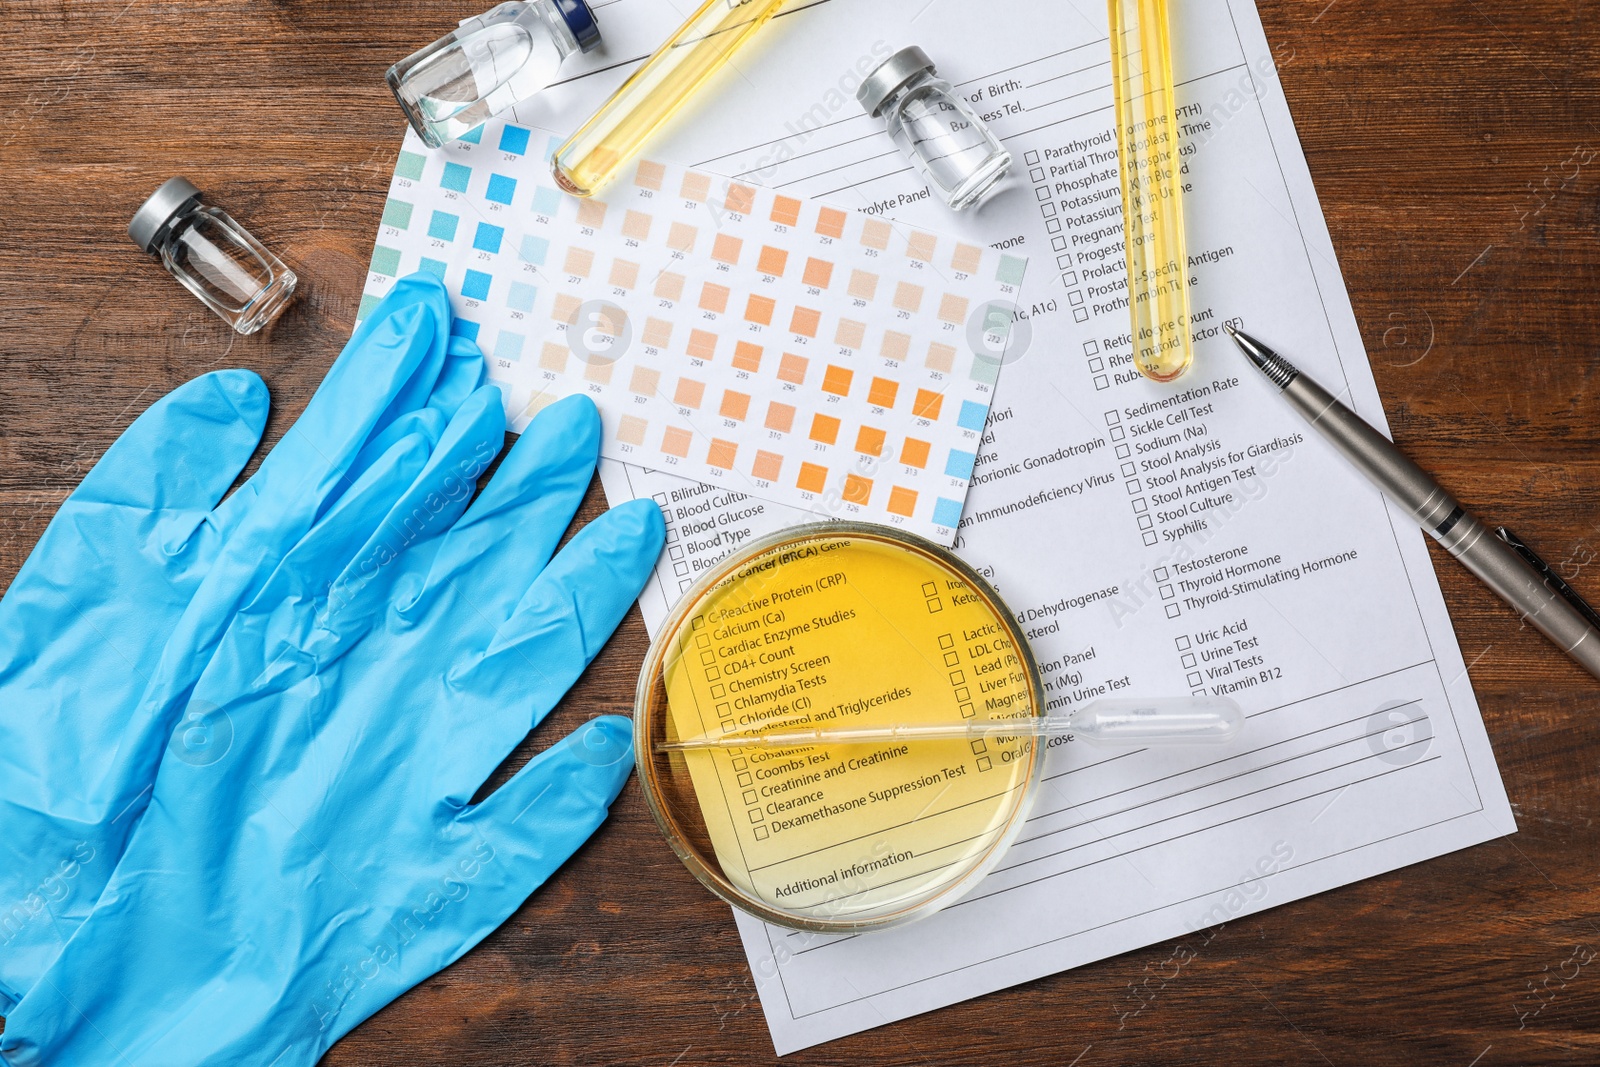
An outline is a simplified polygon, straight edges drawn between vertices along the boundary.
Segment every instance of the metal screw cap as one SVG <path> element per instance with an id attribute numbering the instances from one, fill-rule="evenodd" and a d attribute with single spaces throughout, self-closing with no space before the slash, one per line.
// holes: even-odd
<path id="1" fill-rule="evenodd" d="M 856 93 L 858 103 L 873 117 L 878 117 L 884 104 L 893 93 L 914 77 L 925 71 L 931 74 L 937 73 L 932 59 L 918 46 L 909 46 L 897 51 L 872 71 L 863 81 Z"/>
<path id="2" fill-rule="evenodd" d="M 162 184 L 143 204 L 136 212 L 128 226 L 128 233 L 131 240 L 145 252 L 150 253 L 157 237 L 169 221 L 192 201 L 201 196 L 201 191 L 186 179 L 181 177 L 174 177 Z"/>

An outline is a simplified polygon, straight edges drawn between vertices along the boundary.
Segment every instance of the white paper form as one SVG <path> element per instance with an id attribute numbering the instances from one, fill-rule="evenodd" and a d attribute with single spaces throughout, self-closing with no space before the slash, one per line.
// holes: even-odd
<path id="1" fill-rule="evenodd" d="M 991 579 L 1026 626 L 1057 707 L 1116 692 L 1158 695 L 1202 690 L 1235 696 L 1251 716 L 1231 749 L 1121 753 L 1073 744 L 1056 749 L 1029 826 L 995 873 L 966 900 L 912 927 L 844 939 L 797 934 L 737 916 L 777 1051 L 784 1053 L 1165 939 L 1515 831 L 1514 823 L 1420 532 L 1329 449 L 1218 334 L 1222 319 L 1237 319 L 1381 427 L 1385 417 L 1258 16 L 1249 0 L 1192 0 L 1175 13 L 1197 365 L 1171 386 L 1144 382 L 1131 368 L 1123 288 L 1104 6 L 1094 0 L 997 0 L 976 20 L 969 5 L 941 0 L 834 0 L 796 12 L 736 95 L 712 103 L 661 152 L 792 192 L 855 199 L 910 225 L 931 225 L 942 213 L 846 93 L 850 64 L 878 41 L 921 44 L 986 112 L 1021 164 L 1020 185 L 956 227 L 971 239 L 1020 249 L 1032 262 L 1022 301 L 1032 339 L 1003 368 L 956 550 Z M 654 623 L 686 582 L 737 543 L 803 516 L 636 468 L 604 465 L 609 497 L 655 496 L 668 512 L 672 538 L 644 607 Z"/>

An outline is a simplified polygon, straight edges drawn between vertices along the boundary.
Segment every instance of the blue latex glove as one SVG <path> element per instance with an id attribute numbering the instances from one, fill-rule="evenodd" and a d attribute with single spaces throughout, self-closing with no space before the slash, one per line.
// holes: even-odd
<path id="1" fill-rule="evenodd" d="M 403 460 L 414 476 L 451 417 L 484 380 L 482 355 L 467 341 L 449 338 L 449 300 L 437 280 L 425 275 L 403 281 L 357 332 L 306 409 L 244 487 L 217 505 L 257 444 L 267 413 L 267 391 L 256 375 L 240 370 L 211 373 L 174 391 L 134 422 L 65 502 L 0 602 L 0 1016 L 32 985 L 90 911 L 144 809 L 160 760 L 170 741 L 180 758 L 204 764 L 217 742 L 199 705 L 173 734 L 186 698 L 235 610 L 258 592 L 278 562 L 350 488 Z"/>
<path id="2" fill-rule="evenodd" d="M 581 395 L 540 413 L 469 511 L 472 480 L 502 439 L 501 394 L 489 386 L 466 401 L 411 489 L 397 502 L 386 492 L 350 493 L 288 558 L 228 632 L 193 694 L 232 724 L 230 750 L 208 766 L 165 759 L 147 812 L 92 916 L 7 1021 L 0 1052 L 11 1067 L 310 1066 L 344 1033 L 405 990 L 453 961 L 507 918 L 601 823 L 632 767 L 631 722 L 618 716 L 596 718 L 531 761 L 485 801 L 469 804 L 476 790 L 576 680 L 635 600 L 664 541 L 663 517 L 649 500 L 624 504 L 593 521 L 551 558 L 592 477 L 600 435 L 599 415 Z"/>

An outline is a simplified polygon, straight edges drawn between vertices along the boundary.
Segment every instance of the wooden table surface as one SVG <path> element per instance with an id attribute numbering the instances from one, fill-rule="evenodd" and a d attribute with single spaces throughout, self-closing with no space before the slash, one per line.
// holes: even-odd
<path id="1" fill-rule="evenodd" d="M 132 417 L 168 389 L 213 366 L 254 367 L 272 387 L 272 441 L 302 408 L 349 333 L 402 127 L 381 78 L 387 65 L 485 2 L 4 1 L 0 23 L 0 587 L 9 582 L 59 503 Z M 1583 0 L 1380 2 L 1373 0 L 1259 0 L 1397 441 L 1488 519 L 1511 525 L 1593 594 L 1600 585 L 1600 11 Z M 1246 918 L 1187 941 L 1193 957 L 1170 978 L 1177 943 L 1165 943 L 794 1055 L 792 1064 L 1493 1064 L 1600 1063 L 1600 687 L 1436 550 L 1443 588 L 1521 830 L 1515 836 Z M 774 1059 L 733 922 L 670 854 L 631 784 L 594 840 L 493 937 L 353 1032 L 325 1058 L 327 1064 L 741 1064 Z M 123 228 L 143 195 L 175 172 L 192 177 L 299 272 L 302 295 L 268 338 L 238 338 L 128 243 Z M 635 611 L 529 752 L 597 711 L 627 712 L 647 636 Z M 596 483 L 581 519 L 604 506 Z"/>

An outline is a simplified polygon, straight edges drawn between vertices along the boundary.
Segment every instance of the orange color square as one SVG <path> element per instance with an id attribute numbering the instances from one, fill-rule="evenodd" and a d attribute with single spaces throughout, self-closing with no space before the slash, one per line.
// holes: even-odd
<path id="1" fill-rule="evenodd" d="M 905 465 L 920 469 L 926 469 L 931 447 L 930 443 L 919 439 L 907 438 L 903 445 L 901 455 L 901 463 Z"/>
<path id="2" fill-rule="evenodd" d="M 809 257 L 802 277 L 803 283 L 807 286 L 821 289 L 829 287 L 834 267 L 833 263 L 813 257 Z"/>
<path id="3" fill-rule="evenodd" d="M 770 402 L 768 411 L 764 424 L 767 429 L 785 433 L 791 432 L 796 411 L 793 406 L 777 402 Z"/>
<path id="4" fill-rule="evenodd" d="M 828 365 L 823 378 L 822 391 L 842 396 L 847 396 L 853 380 L 853 373 L 850 369 L 832 365 Z"/>
<path id="5" fill-rule="evenodd" d="M 719 410 L 719 414 L 727 418 L 743 421 L 747 416 L 751 399 L 750 395 L 727 389 L 724 393 Z"/>
<path id="6" fill-rule="evenodd" d="M 934 235 L 918 231 L 913 231 L 908 240 L 907 256 L 911 258 L 931 263 L 934 257 L 937 243 L 937 239 Z"/>
<path id="7" fill-rule="evenodd" d="M 745 341 L 736 342 L 732 363 L 733 367 L 737 370 L 755 372 L 759 370 L 763 352 L 761 347 Z"/>
<path id="8" fill-rule="evenodd" d="M 888 249 L 892 230 L 888 223 L 879 219 L 869 219 L 864 225 L 861 239 L 861 243 L 865 246 L 882 251 Z"/>
<path id="9" fill-rule="evenodd" d="M 635 178 L 636 186 L 657 191 L 661 190 L 666 168 L 662 163 L 646 160 L 641 160 L 638 165 Z"/>
<path id="10" fill-rule="evenodd" d="M 719 314 L 726 311 L 731 292 L 728 287 L 709 282 L 704 284 L 698 305 L 701 309 Z"/>
<path id="11" fill-rule="evenodd" d="M 983 252 L 981 248 L 959 242 L 952 257 L 952 267 L 955 271 L 967 274 L 975 274 L 980 267 Z"/>
<path id="12" fill-rule="evenodd" d="M 827 468 L 803 461 L 797 483 L 798 488 L 805 492 L 816 493 L 822 492 L 826 486 Z"/>
<path id="13" fill-rule="evenodd" d="M 926 389 L 918 389 L 912 407 L 913 416 L 933 421 L 938 419 L 942 406 L 942 394 Z"/>
<path id="14" fill-rule="evenodd" d="M 689 430 L 679 427 L 669 427 L 663 434 L 662 450 L 668 454 L 683 458 L 687 457 L 692 440 L 692 436 Z"/>
<path id="15" fill-rule="evenodd" d="M 916 491 L 897 486 L 892 488 L 887 505 L 887 510 L 892 514 L 910 518 L 914 515 L 918 495 Z"/>
<path id="16" fill-rule="evenodd" d="M 687 347 L 688 355 L 694 358 L 709 360 L 714 359 L 717 335 L 704 330 L 692 329 Z"/>
<path id="17" fill-rule="evenodd" d="M 568 249 L 564 263 L 564 270 L 566 274 L 583 278 L 587 278 L 592 271 L 594 262 L 594 252 L 584 248 L 573 246 Z"/>
<path id="18" fill-rule="evenodd" d="M 583 378 L 601 384 L 609 384 L 616 362 L 609 360 L 599 361 L 601 360 L 592 361 L 584 360 Z"/>
<path id="19" fill-rule="evenodd" d="M 782 275 L 786 268 L 788 251 L 763 244 L 758 258 L 757 271 L 762 274 L 777 277 Z"/>
<path id="20" fill-rule="evenodd" d="M 859 428 L 855 444 L 855 451 L 867 456 L 878 457 L 883 455 L 886 441 L 885 431 L 865 425 Z"/>
<path id="21" fill-rule="evenodd" d="M 866 324 L 855 320 L 842 319 L 837 326 L 834 343 L 840 346 L 857 350 L 863 346 L 865 338 Z"/>
<path id="22" fill-rule="evenodd" d="M 844 211 L 824 206 L 819 212 L 816 231 L 820 235 L 836 239 L 841 238 L 848 217 Z"/>
<path id="23" fill-rule="evenodd" d="M 855 474 L 848 474 L 846 480 L 842 495 L 845 502 L 860 505 L 868 504 L 873 484 L 872 480 Z"/>
<path id="24" fill-rule="evenodd" d="M 792 354 L 786 353 L 781 357 L 778 376 L 780 380 L 796 384 L 803 384 L 808 370 L 809 361 L 804 357 Z"/>
<path id="25" fill-rule="evenodd" d="M 672 331 L 671 323 L 661 319 L 652 317 L 647 319 L 641 338 L 643 344 L 648 347 L 657 348 L 665 348 L 670 344 Z"/>
<path id="26" fill-rule="evenodd" d="M 646 431 L 648 427 L 648 421 L 637 416 L 627 415 L 621 417 L 618 422 L 617 438 L 623 443 L 639 446 L 643 444 Z"/>
<path id="27" fill-rule="evenodd" d="M 569 351 L 565 344 L 548 342 L 542 346 L 539 364 L 542 369 L 558 372 L 564 372 Z"/>
<path id="28" fill-rule="evenodd" d="M 708 464 L 719 469 L 727 470 L 733 467 L 738 447 L 735 443 L 719 439 L 713 439 L 709 447 L 707 459 Z"/>
<path id="29" fill-rule="evenodd" d="M 726 233 L 717 235 L 714 239 L 711 255 L 713 260 L 730 264 L 737 264 L 742 248 L 743 240 Z"/>
<path id="30" fill-rule="evenodd" d="M 640 241 L 648 240 L 653 218 L 648 214 L 630 209 L 625 214 L 622 229 L 623 235 L 628 238 Z"/>
<path id="31" fill-rule="evenodd" d="M 577 222 L 580 226 L 597 229 L 603 226 L 607 208 L 605 201 L 589 198 L 580 198 L 578 202 Z"/>
<path id="32" fill-rule="evenodd" d="M 582 302 L 578 297 L 568 294 L 557 294 L 552 306 L 552 320 L 570 325 L 575 323 L 578 310 L 582 306 Z"/>
<path id="33" fill-rule="evenodd" d="M 922 286 L 907 282 L 902 282 L 897 285 L 893 303 L 896 308 L 914 313 L 919 310 L 925 290 Z"/>
<path id="34" fill-rule="evenodd" d="M 752 467 L 752 475 L 759 480 L 768 481 L 776 481 L 780 474 L 782 465 L 782 457 L 774 453 L 763 451 L 758 451 Z"/>
<path id="35" fill-rule="evenodd" d="M 798 222 L 802 203 L 799 199 L 783 196 L 776 196 L 770 216 L 772 222 L 787 226 L 795 226 Z"/>
<path id="36" fill-rule="evenodd" d="M 697 238 L 697 228 L 682 222 L 673 222 L 669 229 L 667 244 L 670 249 L 686 253 L 692 252 Z"/>
<path id="37" fill-rule="evenodd" d="M 747 321 L 765 326 L 771 324 L 775 312 L 776 302 L 771 298 L 752 294 L 747 301 L 744 317 Z"/>
<path id="38" fill-rule="evenodd" d="M 706 175 L 688 171 L 683 178 L 680 193 L 683 199 L 696 202 L 705 202 L 710 194 L 711 181 Z"/>
<path id="39" fill-rule="evenodd" d="M 727 212 L 743 215 L 749 215 L 754 208 L 756 193 L 755 189 L 749 186 L 737 183 L 731 183 L 728 188 L 724 203 Z"/>
<path id="40" fill-rule="evenodd" d="M 900 361 L 906 360 L 909 354 L 910 335 L 894 331 L 889 331 L 885 334 L 880 353 L 885 359 Z"/>
<path id="41" fill-rule="evenodd" d="M 636 263 L 620 259 L 613 262 L 609 280 L 612 286 L 625 289 L 632 289 L 637 285 L 640 266 Z"/>
<path id="42" fill-rule="evenodd" d="M 704 383 L 690 378 L 680 378 L 674 396 L 674 403 L 682 407 L 698 409 L 703 402 L 705 387 Z"/>
<path id="43" fill-rule="evenodd" d="M 830 416 L 819 414 L 814 416 L 809 434 L 810 439 L 823 444 L 832 445 L 836 443 L 841 424 L 840 419 Z"/>
<path id="44" fill-rule="evenodd" d="M 926 363 L 927 368 L 944 373 L 950 373 L 953 368 L 956 352 L 953 346 L 937 343 L 930 345 Z"/>
<path id="45" fill-rule="evenodd" d="M 938 317 L 940 321 L 959 325 L 965 321 L 969 305 L 969 299 L 948 293 L 942 295 L 939 306 Z"/>
<path id="46" fill-rule="evenodd" d="M 812 338 L 816 337 L 821 317 L 820 312 L 814 309 L 797 306 L 792 314 L 790 328 L 791 333 Z"/>
<path id="47" fill-rule="evenodd" d="M 631 375 L 629 388 L 632 393 L 643 396 L 654 396 L 659 389 L 660 377 L 660 371 L 642 366 L 636 366 Z"/>
<path id="48" fill-rule="evenodd" d="M 686 279 L 683 275 L 671 272 L 663 272 L 658 276 L 654 289 L 654 295 L 658 298 L 676 302 L 682 299 Z"/>
<path id="49" fill-rule="evenodd" d="M 893 380 L 879 377 L 874 377 L 869 388 L 868 401 L 870 405 L 885 408 L 892 408 L 897 398 L 899 383 Z"/>
<path id="50" fill-rule="evenodd" d="M 878 282 L 878 276 L 870 272 L 859 270 L 852 270 L 851 276 L 847 291 L 850 296 L 859 299 L 870 300 L 875 296 Z"/>

